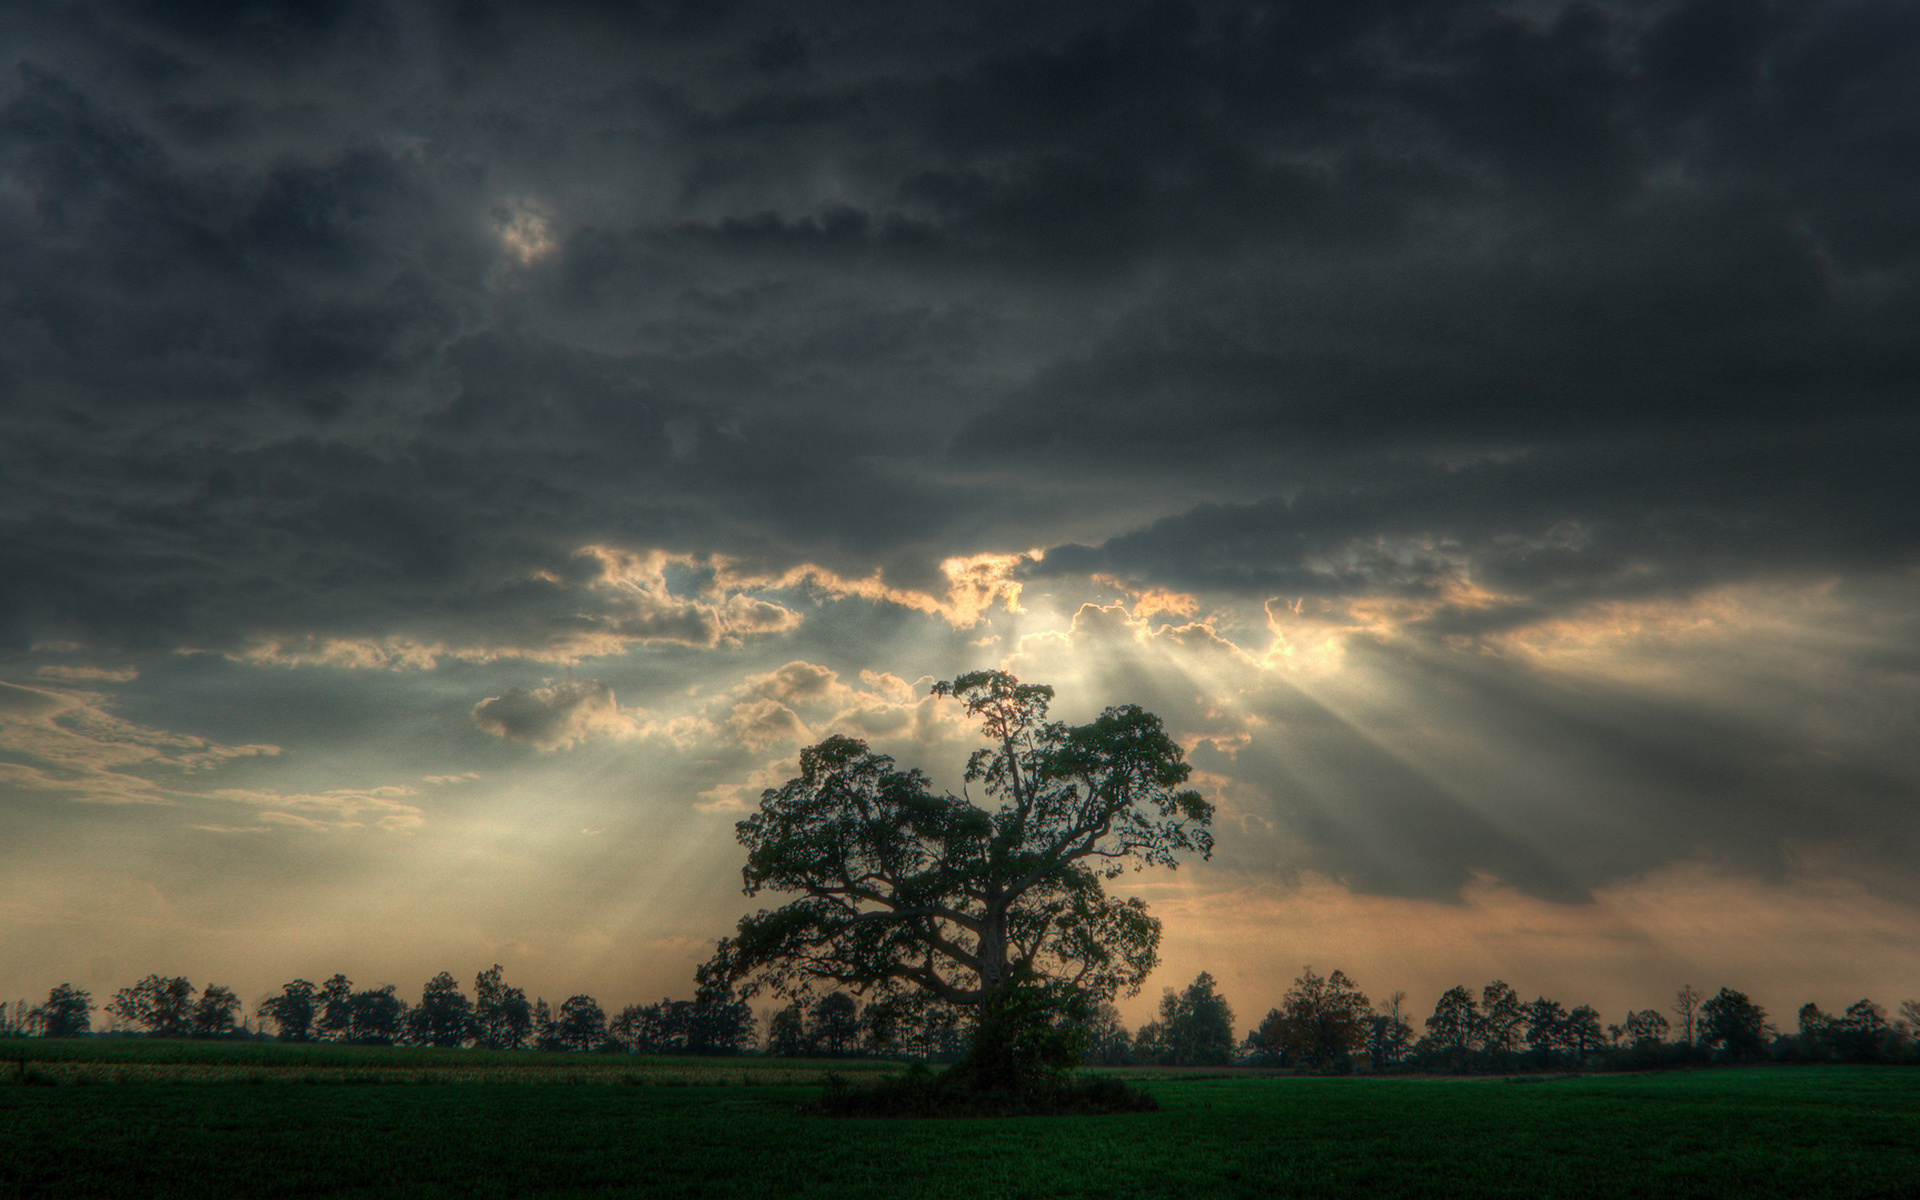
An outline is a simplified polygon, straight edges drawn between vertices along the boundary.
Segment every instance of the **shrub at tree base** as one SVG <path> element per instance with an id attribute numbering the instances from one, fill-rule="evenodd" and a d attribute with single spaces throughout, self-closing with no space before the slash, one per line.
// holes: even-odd
<path id="1" fill-rule="evenodd" d="M 825 1095 L 807 1109 L 826 1115 L 844 1117 L 929 1118 L 1116 1114 L 1158 1111 L 1159 1104 L 1148 1092 L 1110 1077 L 1051 1077 L 1031 1079 L 1014 1089 L 988 1089 L 934 1075 L 921 1065 L 903 1075 L 870 1086 L 853 1086 L 837 1075 L 827 1074 Z"/>

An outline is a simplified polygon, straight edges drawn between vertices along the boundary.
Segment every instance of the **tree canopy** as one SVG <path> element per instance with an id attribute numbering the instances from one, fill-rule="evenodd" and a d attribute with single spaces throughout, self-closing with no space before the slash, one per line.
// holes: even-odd
<path id="1" fill-rule="evenodd" d="M 789 903 L 744 917 L 699 974 L 702 984 L 806 999 L 818 982 L 882 996 L 915 994 L 985 1015 L 1018 1010 L 1025 1029 L 1067 1003 L 1133 992 L 1156 964 L 1160 927 L 1140 900 L 1109 898 L 1102 884 L 1130 866 L 1174 865 L 1180 852 L 1211 853 L 1211 803 L 1184 785 L 1191 769 L 1158 718 L 1134 705 L 1112 706 L 1088 724 L 1072 726 L 1045 719 L 1054 690 L 999 671 L 976 671 L 933 687 L 979 720 L 990 745 L 972 754 L 964 776 L 995 808 L 933 791 L 927 778 L 852 737 L 835 735 L 801 752 L 799 775 L 763 794 L 759 811 L 736 827 L 746 852 L 745 893 L 795 893 Z"/>
<path id="2" fill-rule="evenodd" d="M 33 1009 L 33 1015 L 39 1019 L 44 1037 L 68 1037 L 86 1034 L 91 1030 L 90 1013 L 93 1007 L 90 993 L 69 983 L 62 983 L 51 990 L 46 1004 Z"/>
<path id="3" fill-rule="evenodd" d="M 182 1037 L 192 1033 L 194 1018 L 193 996 L 196 990 L 187 978 L 150 975 L 133 985 L 120 989 L 106 1010 L 123 1020 L 143 1026 L 149 1033 L 159 1036 Z"/>
<path id="4" fill-rule="evenodd" d="M 1175 1066 L 1224 1065 L 1231 1061 L 1234 1049 L 1234 1016 L 1226 1000 L 1216 990 L 1216 982 L 1210 974 L 1203 971 L 1187 988 L 1177 993 L 1169 987 L 1163 994 L 1158 1020 L 1144 1027 L 1137 1038 L 1135 1055 L 1140 1061 Z"/>
<path id="5" fill-rule="evenodd" d="M 476 995 L 474 1013 L 477 1041 L 483 1046 L 494 1049 L 518 1049 L 527 1041 L 532 1028 L 532 1010 L 523 989 L 505 984 L 502 965 L 496 964 L 476 977 Z"/>
<path id="6" fill-rule="evenodd" d="M 1328 977 L 1319 977 L 1307 966 L 1283 998 L 1281 1007 L 1271 1010 L 1254 1035 L 1254 1046 L 1267 1053 L 1320 1070 L 1334 1069 L 1365 1045 L 1371 1024 L 1370 1000 L 1338 969 Z"/>
<path id="7" fill-rule="evenodd" d="M 1766 1013 L 1743 993 L 1723 987 L 1717 994 L 1700 1005 L 1699 1013 L 1701 1041 L 1709 1047 L 1724 1046 L 1730 1056 L 1739 1059 L 1759 1058 L 1764 1054 L 1766 1043 Z"/>

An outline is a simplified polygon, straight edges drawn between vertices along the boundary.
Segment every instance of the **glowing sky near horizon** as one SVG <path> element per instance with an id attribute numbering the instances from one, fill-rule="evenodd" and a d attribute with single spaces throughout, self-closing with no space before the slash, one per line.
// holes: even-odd
<path id="1" fill-rule="evenodd" d="M 400 986 L 504 964 L 509 981 L 554 1001 L 584 990 L 611 1007 L 690 993 L 692 968 L 744 910 L 733 824 L 814 739 L 848 731 L 955 789 L 973 734 L 928 684 L 985 665 L 1056 686 L 1063 719 L 1137 702 L 1165 718 L 1219 809 L 1213 861 L 1120 878 L 1166 922 L 1162 966 L 1126 1014 L 1207 969 L 1247 1026 L 1310 964 L 1427 1011 L 1444 988 L 1495 979 L 1618 1019 L 1689 984 L 1746 990 L 1774 1015 L 1920 995 L 1920 119 L 1920 18 L 1903 2 L 943 4 L 127 3 L 0 10 L 13 70 L 0 83 L 0 999 L 76 982 L 102 997 L 152 971 L 231 985 L 249 1002 L 295 976 Z"/>

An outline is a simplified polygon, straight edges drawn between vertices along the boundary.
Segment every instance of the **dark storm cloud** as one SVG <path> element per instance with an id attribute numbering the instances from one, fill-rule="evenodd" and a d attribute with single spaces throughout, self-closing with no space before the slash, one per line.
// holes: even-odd
<path id="1" fill-rule="evenodd" d="M 1108 573 L 1204 591 L 1290 597 L 1433 596 L 1465 576 L 1512 602 L 1434 618 L 1437 631 L 1502 628 L 1598 601 L 1675 597 L 1723 583 L 1881 570 L 1908 562 L 1920 540 L 1920 519 L 1912 505 L 1894 502 L 1914 453 L 1901 425 L 1841 422 L 1834 428 L 1672 430 L 1661 439 L 1622 437 L 1611 446 L 1552 446 L 1455 467 L 1404 460 L 1352 465 L 1344 486 L 1321 485 L 1255 503 L 1203 505 L 1095 547 L 1064 545 L 1027 570 L 1034 575 Z"/>
<path id="2" fill-rule="evenodd" d="M 52 635 L 162 644 L 210 640 L 212 628 L 417 624 L 598 540 L 927 576 L 926 561 L 1094 530 L 1113 543 L 1051 560 L 1206 586 L 1307 591 L 1299 556 L 1384 537 L 1451 538 L 1536 604 L 1597 589 L 1631 556 L 1681 588 L 1724 569 L 1910 561 L 1913 528 L 1882 504 L 1913 431 L 1919 21 L 1897 3 L 1783 6 L 1707 0 L 1670 5 L 925 6 L 595 5 L 111 4 L 8 15 L 17 73 L 0 106 L 0 250 L 5 260 L 4 620 L 15 645 Z M 1489 550 L 1578 526 L 1552 553 Z"/>
<path id="3" fill-rule="evenodd" d="M 775 572 L 809 560 L 845 577 L 937 590 L 945 557 L 1054 545 L 1027 573 L 1329 606 L 1391 598 L 1427 648 L 1513 634 L 1611 601 L 1662 602 L 1732 584 L 1899 577 L 1920 559 L 1911 465 L 1920 455 L 1920 19 L 1906 3 L 1327 3 L 1280 4 L 185 4 L 14 6 L 0 15 L 12 73 L 0 91 L 0 634 L 8 645 L 221 650 L 270 660 L 416 665 L 456 657 L 609 655 L 638 641 L 702 648 L 792 627 L 795 610 L 696 592 L 700 553 Z M 1780 838 L 1818 835 L 1814 796 L 1853 797 L 1842 835 L 1882 822 L 1914 767 L 1895 752 L 1833 768 L 1813 737 L 1623 694 L 1564 696 L 1531 677 L 1439 679 L 1487 698 L 1489 725 L 1526 725 L 1529 745 L 1619 744 L 1617 826 L 1598 832 L 1529 816 L 1510 786 L 1476 806 L 1302 697 L 1278 706 L 1296 758 L 1260 760 L 1274 814 L 1321 864 L 1371 889 L 1442 894 L 1481 868 L 1542 895 L 1571 897 L 1668 852 L 1633 833 L 1674 805 L 1676 835 L 1763 866 Z M 504 738 L 555 748 L 625 720 L 610 696 L 500 682 L 471 717 Z M 1911 671 L 1911 629 L 1861 648 L 1846 668 L 1883 682 Z M 1349 785 L 1331 799 L 1288 771 Z M 1585 858 L 1544 849 L 1593 835 Z"/>

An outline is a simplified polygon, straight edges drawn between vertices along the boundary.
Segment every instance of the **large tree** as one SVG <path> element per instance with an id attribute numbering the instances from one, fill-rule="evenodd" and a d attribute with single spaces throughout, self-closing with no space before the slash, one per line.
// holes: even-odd
<path id="1" fill-rule="evenodd" d="M 532 1025 L 532 1011 L 523 989 L 505 985 L 502 966 L 496 963 L 493 967 L 477 976 L 474 1012 L 477 1039 L 481 1045 L 493 1049 L 519 1049 L 528 1039 Z"/>
<path id="2" fill-rule="evenodd" d="M 1529 1048 L 1537 1054 L 1542 1065 L 1551 1063 L 1557 1051 L 1568 1045 L 1570 1033 L 1569 1015 L 1560 1002 L 1539 996 L 1535 1001 L 1524 1006 L 1526 1021 L 1525 1037 Z"/>
<path id="3" fill-rule="evenodd" d="M 194 1013 L 193 999 L 195 990 L 187 978 L 150 975 L 130 987 L 120 989 L 108 1007 L 109 1012 L 127 1022 L 142 1025 L 152 1036 L 183 1037 L 192 1032 Z"/>
<path id="4" fill-rule="evenodd" d="M 322 984 L 319 995 L 321 1003 L 318 1025 L 322 1035 L 331 1039 L 352 1040 L 354 1025 L 353 983 L 343 974 L 337 973 Z"/>
<path id="5" fill-rule="evenodd" d="M 857 1048 L 860 1029 L 858 1002 L 845 991 L 831 991 L 817 998 L 808 1011 L 807 1040 L 813 1052 L 831 1057 L 845 1057 Z"/>
<path id="6" fill-rule="evenodd" d="M 933 791 L 927 778 L 849 736 L 834 736 L 801 752 L 799 775 L 762 795 L 760 811 L 736 827 L 747 854 L 744 891 L 796 894 L 786 905 L 744 917 L 699 974 L 704 984 L 807 999 L 818 982 L 880 997 L 913 990 L 976 1014 L 974 1042 L 959 1077 L 987 1087 L 1011 1086 L 1066 1055 L 1066 1043 L 1045 1035 L 1054 1020 L 1123 991 L 1132 994 L 1156 963 L 1160 926 L 1140 900 L 1109 898 L 1102 884 L 1129 866 L 1172 865 L 1183 850 L 1210 856 L 1212 807 L 1199 793 L 1182 788 L 1191 770 L 1158 718 L 1134 705 L 1111 707 L 1090 723 L 1074 726 L 1045 720 L 1054 691 L 998 671 L 977 671 L 934 686 L 980 721 L 990 745 L 972 754 L 964 776 L 995 808 Z"/>
<path id="7" fill-rule="evenodd" d="M 230 989 L 210 982 L 193 1009 L 192 1030 L 195 1037 L 221 1037 L 234 1033 L 238 1022 L 241 1004 L 237 996 Z"/>
<path id="8" fill-rule="evenodd" d="M 1599 1014 L 1591 1006 L 1581 1005 L 1568 1012 L 1566 1029 L 1569 1049 L 1573 1050 L 1576 1066 L 1584 1066 L 1589 1055 L 1606 1043 Z"/>
<path id="9" fill-rule="evenodd" d="M 91 993 L 64 982 L 52 989 L 45 1005 L 35 1008 L 30 1015 L 38 1020 L 43 1037 L 74 1037 L 90 1032 Z"/>
<path id="10" fill-rule="evenodd" d="M 555 1035 L 563 1048 L 576 1051 L 587 1051 L 599 1049 L 607 1039 L 607 1019 L 603 1009 L 591 996 L 582 994 L 571 997 L 562 1004 L 555 1025 Z"/>
<path id="11" fill-rule="evenodd" d="M 1636 1046 L 1657 1044 L 1664 1039 L 1670 1028 L 1669 1023 L 1661 1013 L 1652 1009 L 1630 1011 L 1623 1028 L 1624 1034 L 1631 1044 Z"/>
<path id="12" fill-rule="evenodd" d="M 412 1042 L 442 1047 L 456 1047 L 477 1034 L 477 1024 L 472 1003 L 451 974 L 443 971 L 424 984 L 421 1002 L 408 1013 L 408 1032 Z"/>
<path id="13" fill-rule="evenodd" d="M 1479 1041 L 1489 1053 L 1507 1053 L 1516 1049 L 1522 1037 L 1526 1019 L 1525 1007 L 1512 987 L 1503 981 L 1495 980 L 1483 989 L 1479 1016 Z"/>
<path id="14" fill-rule="evenodd" d="M 1764 1055 L 1766 1048 L 1766 1016 L 1763 1010 L 1742 993 L 1723 987 L 1715 996 L 1701 1004 L 1699 1010 L 1699 1033 L 1701 1042 L 1709 1048 L 1724 1046 L 1729 1056 L 1738 1059 L 1756 1059 Z"/>
<path id="15" fill-rule="evenodd" d="M 298 978 L 284 985 L 282 994 L 268 997 L 259 1004 L 258 1012 L 261 1017 L 274 1021 L 278 1028 L 280 1041 L 304 1042 L 311 1039 L 321 992 L 312 982 Z"/>
<path id="16" fill-rule="evenodd" d="M 1472 993 L 1464 986 L 1455 986 L 1441 995 L 1433 1015 L 1426 1019 L 1429 1045 L 1443 1057 L 1451 1060 L 1457 1069 L 1465 1069 L 1472 1052 L 1476 1049 L 1480 1022 L 1479 1015 Z"/>
<path id="17" fill-rule="evenodd" d="M 1169 988 L 1163 994 L 1159 1020 L 1144 1026 L 1135 1040 L 1135 1056 L 1142 1061 L 1175 1066 L 1225 1065 L 1230 1062 L 1235 1048 L 1233 1012 L 1224 997 L 1216 991 L 1216 980 L 1204 971 L 1187 988 L 1179 992 Z"/>
<path id="18" fill-rule="evenodd" d="M 399 1040 L 406 1027 L 408 1004 L 397 996 L 395 986 L 388 984 L 376 989 L 367 989 L 351 993 L 348 1002 L 350 1017 L 350 1041 L 363 1044 L 387 1045 Z"/>
<path id="19" fill-rule="evenodd" d="M 1281 1007 L 1270 1011 L 1256 1032 L 1255 1043 L 1262 1049 L 1292 1062 L 1323 1070 L 1338 1068 L 1366 1044 L 1372 1008 L 1366 996 L 1339 969 L 1322 978 L 1306 967 L 1284 996 Z"/>

